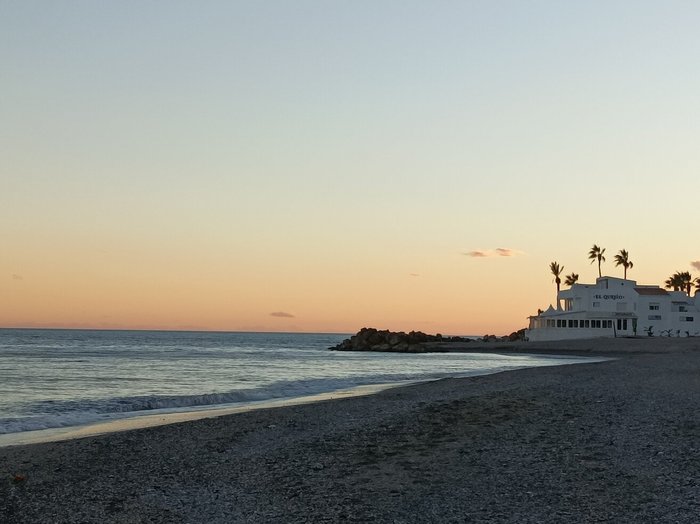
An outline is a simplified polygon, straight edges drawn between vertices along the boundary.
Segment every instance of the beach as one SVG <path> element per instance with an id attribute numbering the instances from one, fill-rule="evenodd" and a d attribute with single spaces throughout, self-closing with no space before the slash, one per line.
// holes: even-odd
<path id="1" fill-rule="evenodd" d="M 664 339 L 654 338 L 468 347 L 475 351 L 525 351 L 614 357 L 604 362 L 525 369 L 469 378 L 447 379 L 380 391 L 373 395 L 256 410 L 218 417 L 57 442 L 0 448 L 0 522 L 280 522 L 696 522 L 700 506 L 700 339 Z"/>

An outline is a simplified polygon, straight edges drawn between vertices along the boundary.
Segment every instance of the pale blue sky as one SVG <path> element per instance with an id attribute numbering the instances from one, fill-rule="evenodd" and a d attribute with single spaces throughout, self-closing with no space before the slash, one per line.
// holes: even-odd
<path id="1" fill-rule="evenodd" d="M 178 265 L 182 251 L 197 250 L 205 266 L 218 259 L 246 282 L 254 281 L 264 260 L 284 261 L 288 279 L 308 279 L 310 289 L 334 282 L 314 280 L 318 272 L 335 268 L 351 287 L 389 272 L 448 275 L 471 284 L 492 278 L 492 270 L 460 257 L 465 250 L 510 247 L 527 253 L 509 268 L 513 279 L 536 278 L 540 288 L 550 285 L 545 266 L 553 259 L 592 278 L 585 254 L 593 242 L 607 246 L 611 258 L 619 248 L 629 249 L 640 279 L 656 283 L 700 256 L 693 232 L 697 228 L 700 155 L 700 5 L 695 2 L 380 2 L 1 2 L 0 9 L 0 157 L 2 233 L 13 256 L 0 267 L 2 274 L 20 274 L 38 252 L 70 249 L 75 259 L 88 257 L 82 250 L 119 250 L 134 269 L 144 248 Z M 283 301 L 272 293 L 270 311 L 321 299 L 288 292 Z M 518 319 L 541 305 L 536 298 L 527 310 L 512 313 Z M 420 293 L 434 293 L 449 282 L 443 280 Z M 76 261 L 64 254 L 66 268 Z"/>

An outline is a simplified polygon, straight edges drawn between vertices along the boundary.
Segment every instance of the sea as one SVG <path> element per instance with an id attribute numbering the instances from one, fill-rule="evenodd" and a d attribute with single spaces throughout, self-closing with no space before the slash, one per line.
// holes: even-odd
<path id="1" fill-rule="evenodd" d="M 567 357 L 457 353 L 406 354 L 366 352 L 340 352 L 328 350 L 350 335 L 342 334 L 256 333 L 0 329 L 0 435 L 45 429 L 72 427 L 136 416 L 219 407 L 240 406 L 276 399 L 288 399 L 372 385 L 427 381 L 448 377 L 473 376 L 526 367 L 576 363 L 587 359 Z"/>

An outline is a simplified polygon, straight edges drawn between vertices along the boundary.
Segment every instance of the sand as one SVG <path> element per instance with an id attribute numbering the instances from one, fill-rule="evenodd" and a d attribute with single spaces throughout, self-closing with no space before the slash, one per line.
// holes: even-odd
<path id="1" fill-rule="evenodd" d="M 526 345 L 528 351 L 616 356 L 607 362 L 527 369 L 464 379 L 450 379 L 386 390 L 377 394 L 239 413 L 226 416 L 58 442 L 0 448 L 0 522 L 392 522 L 697 522 L 700 514 L 700 339 L 638 339 Z M 522 351 L 520 346 L 494 349 Z"/>

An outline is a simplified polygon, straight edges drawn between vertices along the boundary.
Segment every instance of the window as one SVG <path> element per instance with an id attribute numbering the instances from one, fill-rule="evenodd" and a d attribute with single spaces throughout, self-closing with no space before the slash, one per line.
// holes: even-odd
<path id="1" fill-rule="evenodd" d="M 694 321 L 694 317 L 681 316 L 680 318 L 680 322 L 681 321 L 693 322 Z"/>
<path id="2" fill-rule="evenodd" d="M 600 302 L 593 302 L 593 307 L 595 308 L 599 308 L 600 306 Z"/>
<path id="3" fill-rule="evenodd" d="M 584 324 L 584 320 L 580 320 L 579 322 L 579 326 L 580 328 L 584 328 L 585 327 Z"/>
<path id="4" fill-rule="evenodd" d="M 648 315 L 648 320 L 661 320 L 662 318 L 662 316 L 660 315 Z"/>
<path id="5" fill-rule="evenodd" d="M 556 321 L 557 325 L 558 328 L 562 327 L 562 321 L 561 319 L 557 319 Z"/>
<path id="6" fill-rule="evenodd" d="M 570 319 L 569 321 L 568 319 L 568 326 L 569 328 L 573 328 L 574 326 L 574 321 Z"/>
<path id="7" fill-rule="evenodd" d="M 660 306 L 659 303 L 650 303 L 649 306 L 649 310 L 656 311 L 658 311 Z"/>
<path id="8" fill-rule="evenodd" d="M 687 310 L 685 305 L 680 305 L 679 308 L 679 312 L 686 312 Z"/>
<path id="9" fill-rule="evenodd" d="M 590 327 L 590 322 L 589 320 L 585 320 L 585 327 L 588 328 Z"/>

